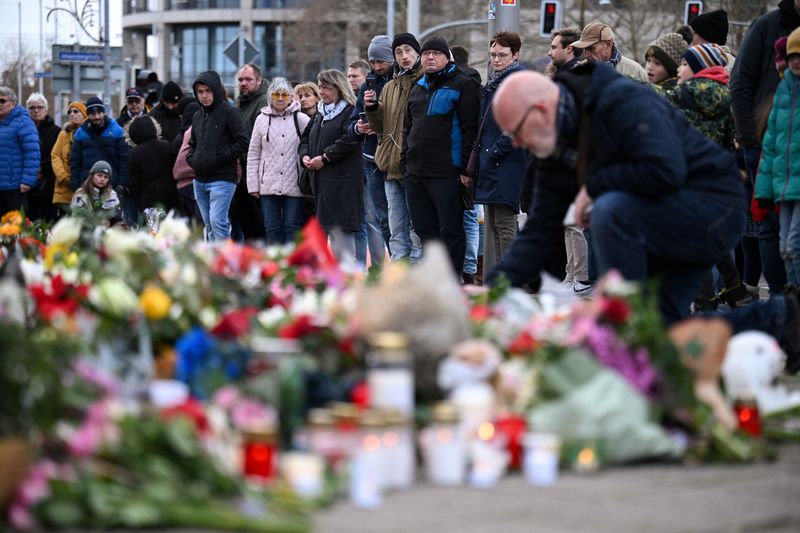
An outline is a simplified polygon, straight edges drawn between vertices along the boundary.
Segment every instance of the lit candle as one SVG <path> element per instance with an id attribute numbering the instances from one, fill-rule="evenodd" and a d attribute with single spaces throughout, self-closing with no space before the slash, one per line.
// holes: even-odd
<path id="1" fill-rule="evenodd" d="M 275 428 L 268 427 L 248 431 L 243 436 L 243 472 L 246 477 L 262 481 L 268 481 L 274 476 L 277 457 L 277 448 L 275 442 L 276 435 Z"/>
<path id="2" fill-rule="evenodd" d="M 458 413 L 451 404 L 439 404 L 434 409 L 432 415 L 432 424 L 421 433 L 420 440 L 425 461 L 425 470 L 428 481 L 437 485 L 453 486 L 463 484 L 465 479 L 467 462 L 465 443 L 458 428 Z"/>
<path id="3" fill-rule="evenodd" d="M 599 468 L 600 464 L 596 446 L 592 443 L 586 443 L 578 452 L 572 466 L 576 472 L 585 473 L 595 473 Z"/>
<path id="4" fill-rule="evenodd" d="M 385 414 L 387 426 L 382 438 L 386 470 L 385 485 L 386 489 L 402 489 L 410 487 L 413 483 L 414 479 L 415 461 L 413 441 L 413 432 L 408 418 L 403 412 L 396 410 L 388 410 Z"/>
<path id="5" fill-rule="evenodd" d="M 350 459 L 350 500 L 353 505 L 360 508 L 367 509 L 379 507 L 383 503 L 382 493 L 384 470 L 382 435 L 382 427 L 384 422 L 376 412 L 366 411 L 360 415 L 360 430 L 358 434 L 358 443 L 353 452 Z"/>
<path id="6" fill-rule="evenodd" d="M 738 420 L 738 426 L 740 430 L 754 437 L 760 437 L 762 431 L 759 408 L 755 399 L 751 396 L 738 399 L 734 402 L 734 411 Z"/>

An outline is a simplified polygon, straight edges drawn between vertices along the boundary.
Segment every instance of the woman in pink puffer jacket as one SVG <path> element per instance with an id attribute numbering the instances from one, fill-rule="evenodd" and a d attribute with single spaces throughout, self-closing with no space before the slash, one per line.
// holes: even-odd
<path id="1" fill-rule="evenodd" d="M 267 244 L 284 244 L 293 240 L 296 232 L 302 229 L 305 200 L 298 186 L 299 164 L 298 148 L 301 134 L 310 120 L 301 110 L 298 102 L 293 100 L 292 85 L 284 78 L 278 77 L 273 80 L 268 89 L 270 104 L 262 109 L 255 122 L 250 143 L 247 161 L 247 188 L 249 193 L 260 200 L 265 226 Z"/>

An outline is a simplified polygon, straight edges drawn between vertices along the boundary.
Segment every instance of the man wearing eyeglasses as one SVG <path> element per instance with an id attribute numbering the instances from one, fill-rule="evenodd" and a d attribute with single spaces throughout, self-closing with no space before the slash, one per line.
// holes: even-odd
<path id="1" fill-rule="evenodd" d="M 26 193 L 36 184 L 40 163 L 40 151 L 38 134 L 34 123 L 26 110 L 17 103 L 17 95 L 11 88 L 3 86 L 0 89 L 0 161 L 4 161 L 0 168 L 0 215 L 26 206 Z"/>
<path id="2" fill-rule="evenodd" d="M 732 155 L 689 125 L 682 114 L 645 87 L 624 78 L 605 65 L 591 62 L 551 79 L 531 71 L 510 75 L 495 96 L 494 117 L 516 146 L 525 146 L 541 160 L 529 219 L 507 255 L 490 274 L 491 281 L 503 274 L 516 286 L 538 276 L 543 263 L 561 235 L 568 207 L 574 198 L 576 223 L 591 227 L 599 273 L 617 269 L 626 279 L 643 282 L 649 279 L 659 280 L 658 304 L 667 325 L 685 318 L 708 268 L 735 246 L 743 231 L 747 202 L 739 171 Z M 800 308 L 794 296 L 787 295 L 720 314 L 735 330 L 754 329 L 765 331 L 779 338 L 788 357 L 787 368 L 797 371 L 800 360 Z"/>
<path id="3" fill-rule="evenodd" d="M 136 87 L 131 87 L 125 92 L 126 102 L 126 106 L 123 107 L 117 119 L 118 124 L 124 128 L 129 123 L 136 117 L 146 115 L 150 111 L 150 107 L 145 102 L 144 96 L 141 90 Z"/>
<path id="4" fill-rule="evenodd" d="M 440 239 L 445 244 L 453 267 L 457 275 L 461 278 L 466 245 L 463 217 L 463 189 L 470 184 L 472 176 L 468 176 L 467 166 L 478 126 L 479 98 L 479 85 L 473 80 L 465 76 L 450 58 L 448 42 L 440 36 L 431 36 L 423 43 L 420 54 L 424 75 L 412 88 L 408 97 L 400 162 L 406 181 L 406 193 L 413 227 L 423 243 Z"/>
<path id="5" fill-rule="evenodd" d="M 74 192 L 86 180 L 93 165 L 100 160 L 107 161 L 112 167 L 112 187 L 117 191 L 123 210 L 123 215 L 127 224 L 135 226 L 138 222 L 138 215 L 135 204 L 128 191 L 129 146 L 125 141 L 125 132 L 118 122 L 107 117 L 102 100 L 96 96 L 91 96 L 86 103 L 88 119 L 76 130 L 70 155 L 71 186 Z"/>

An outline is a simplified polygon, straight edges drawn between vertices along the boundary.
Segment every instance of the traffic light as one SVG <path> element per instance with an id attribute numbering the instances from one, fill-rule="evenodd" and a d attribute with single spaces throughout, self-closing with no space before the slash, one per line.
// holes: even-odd
<path id="1" fill-rule="evenodd" d="M 560 1 L 545 1 L 541 3 L 540 30 L 540 36 L 545 37 L 549 37 L 553 30 L 560 26 L 561 22 L 561 10 Z"/>
<path id="2" fill-rule="evenodd" d="M 696 17 L 702 13 L 703 9 L 703 1 L 685 1 L 684 20 L 684 25 L 689 25 Z"/>

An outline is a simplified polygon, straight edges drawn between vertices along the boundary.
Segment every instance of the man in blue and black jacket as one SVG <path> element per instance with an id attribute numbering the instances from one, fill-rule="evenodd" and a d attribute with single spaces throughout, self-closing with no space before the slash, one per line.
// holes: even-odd
<path id="1" fill-rule="evenodd" d="M 421 46 L 421 62 L 425 74 L 410 91 L 404 124 L 404 132 L 400 163 L 406 182 L 407 199 L 413 227 L 423 243 L 441 239 L 446 246 L 454 271 L 461 276 L 466 245 L 463 221 L 463 194 L 471 179 L 466 170 L 473 143 L 477 133 L 480 93 L 479 86 L 462 72 L 450 58 L 449 46 L 446 40 L 438 36 L 431 36 Z"/>

